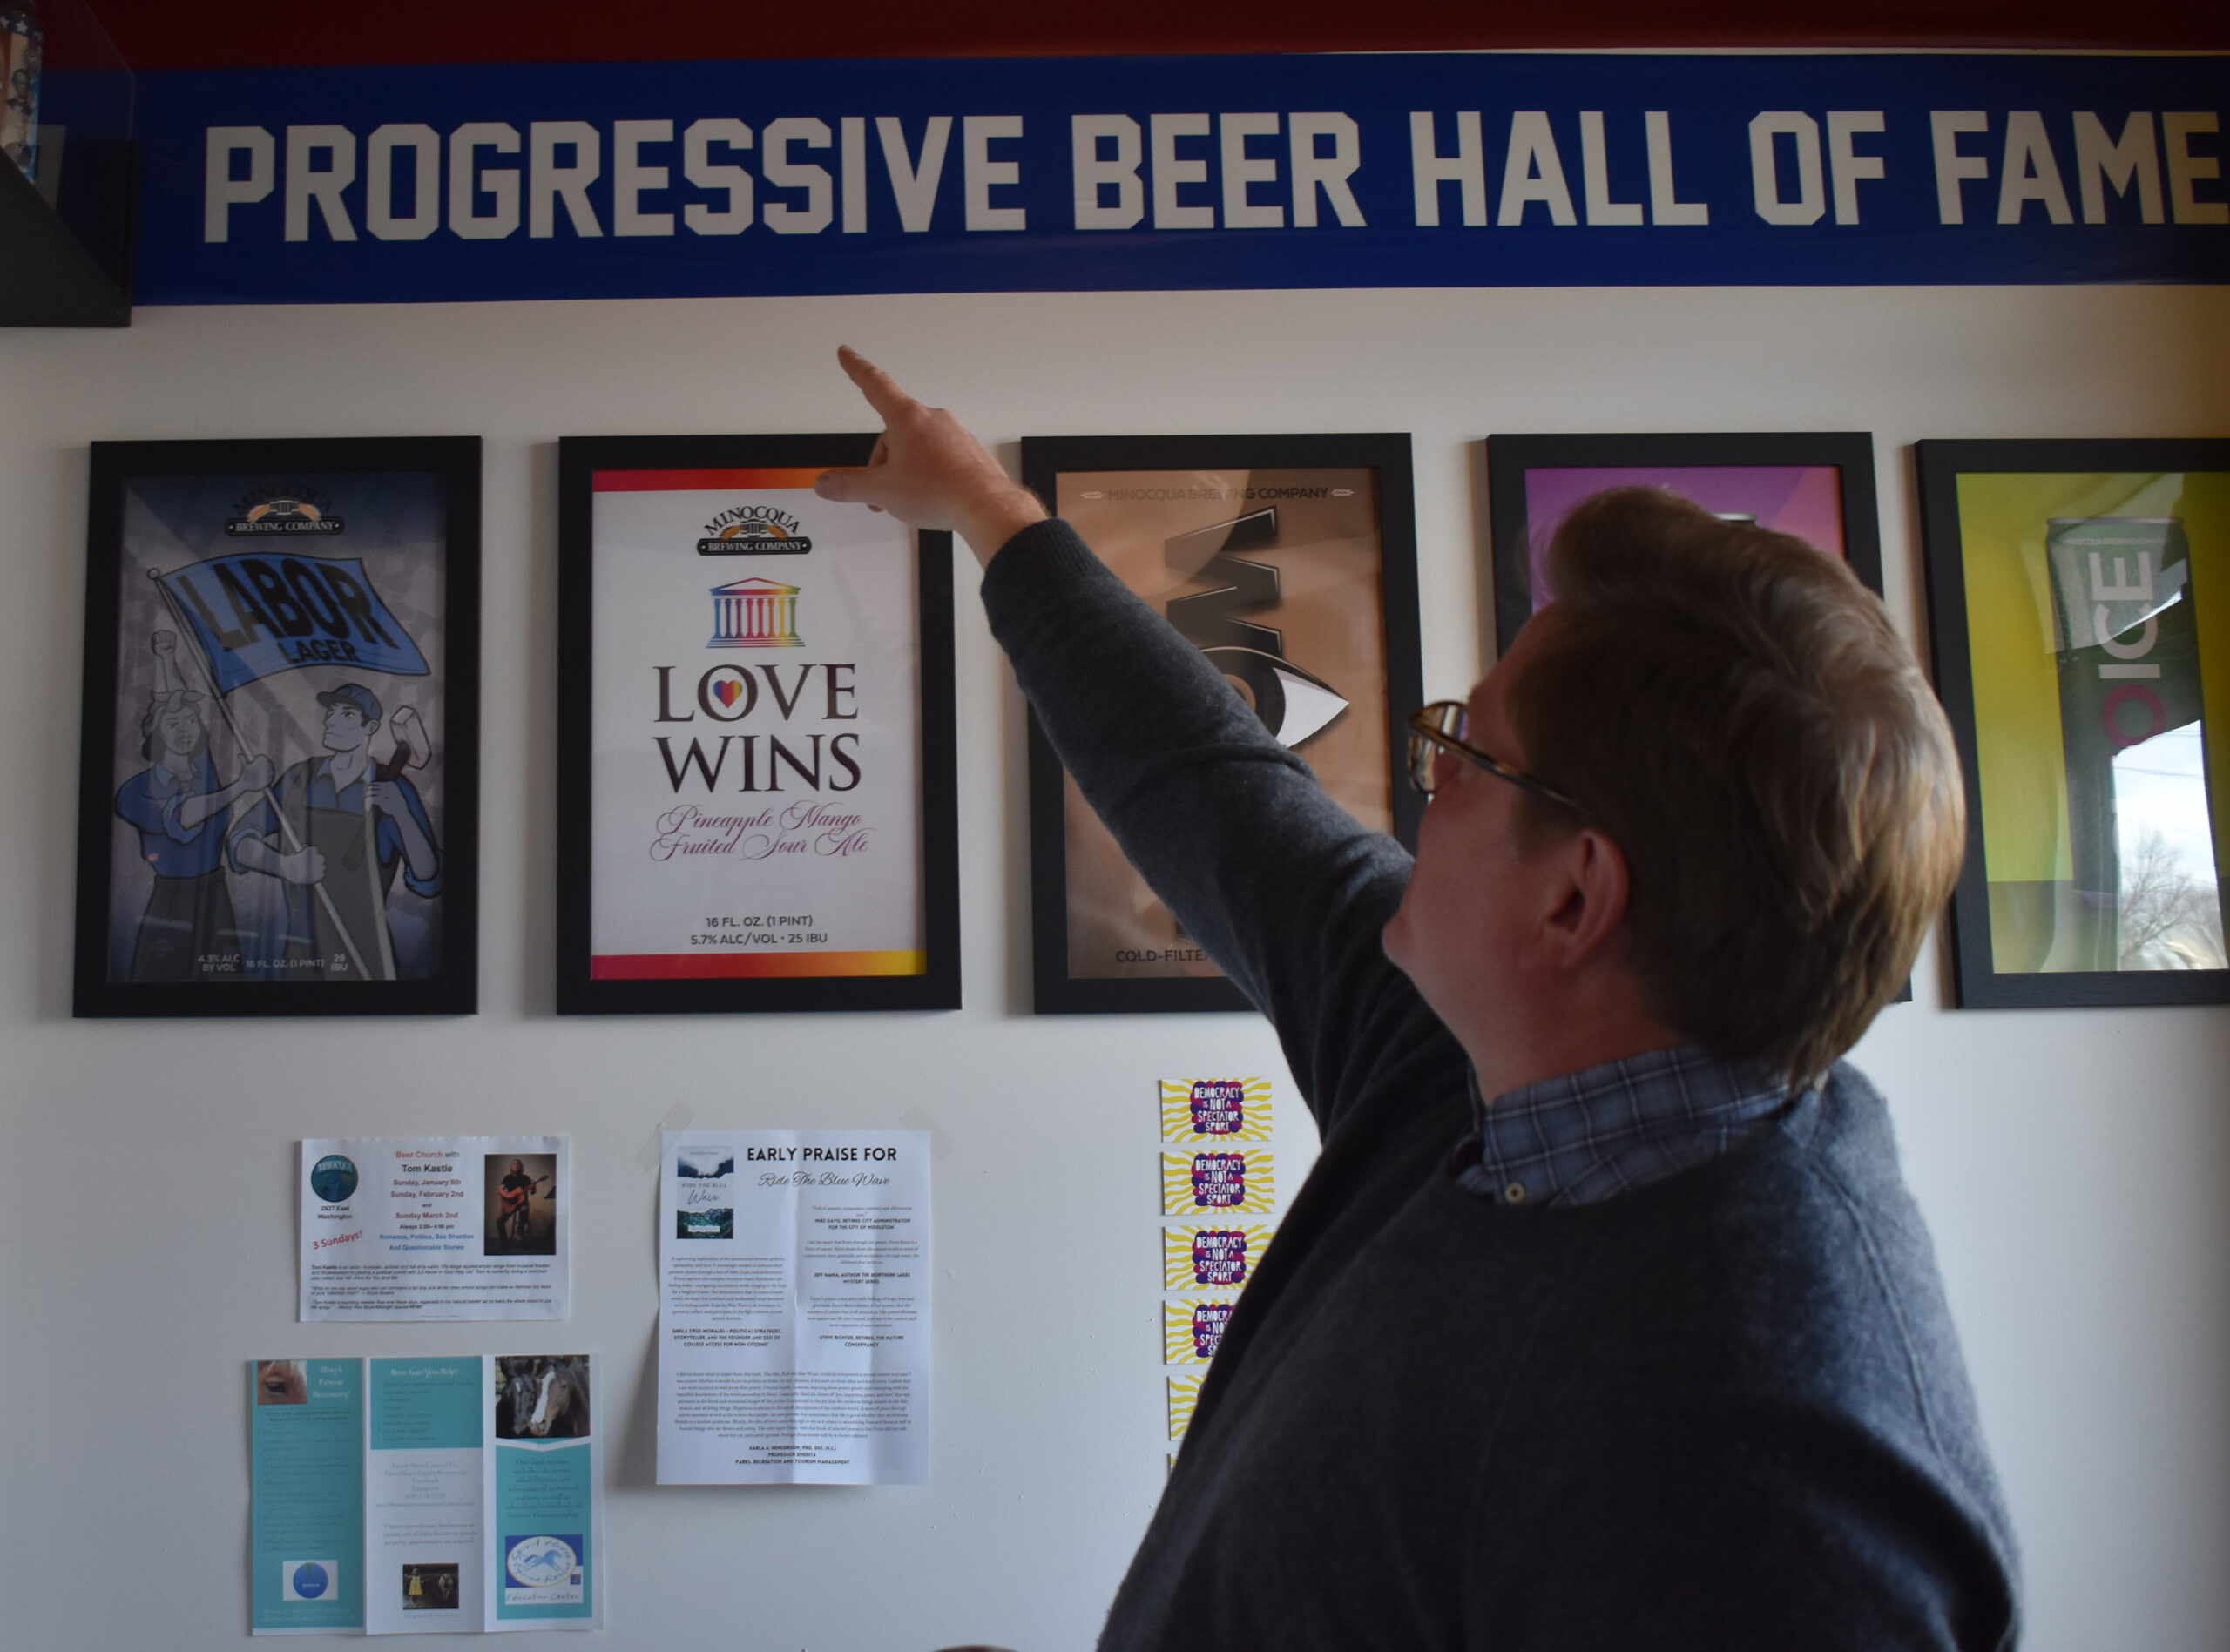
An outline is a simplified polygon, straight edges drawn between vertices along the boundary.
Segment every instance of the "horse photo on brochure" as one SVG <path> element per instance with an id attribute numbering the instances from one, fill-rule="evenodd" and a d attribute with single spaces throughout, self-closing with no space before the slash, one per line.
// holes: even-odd
<path id="1" fill-rule="evenodd" d="M 507 1440 L 585 1439 L 591 1435 L 589 1356 L 585 1355 L 499 1357 L 496 1362 L 496 1437 Z"/>

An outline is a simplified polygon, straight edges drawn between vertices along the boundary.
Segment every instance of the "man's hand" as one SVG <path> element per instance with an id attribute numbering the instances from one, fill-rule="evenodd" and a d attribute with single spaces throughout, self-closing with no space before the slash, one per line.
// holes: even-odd
<path id="1" fill-rule="evenodd" d="M 283 881 L 298 886 L 306 886 L 321 882 L 325 873 L 326 862 L 322 852 L 314 846 L 307 846 L 299 850 L 279 854 L 276 859 L 276 873 Z"/>
<path id="2" fill-rule="evenodd" d="M 841 347 L 839 362 L 886 425 L 867 467 L 828 470 L 817 480 L 814 489 L 823 498 L 841 502 L 861 502 L 891 514 L 912 527 L 959 531 L 983 565 L 1016 534 L 1048 514 L 1034 495 L 1015 482 L 992 456 L 949 411 L 925 406 L 905 393 L 894 379 L 848 347 Z"/>

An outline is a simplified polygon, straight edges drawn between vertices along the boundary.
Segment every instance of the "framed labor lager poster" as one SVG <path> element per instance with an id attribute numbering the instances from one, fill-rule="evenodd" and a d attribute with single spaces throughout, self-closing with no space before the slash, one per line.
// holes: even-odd
<path id="1" fill-rule="evenodd" d="M 2230 798 L 2211 745 L 2230 714 L 2230 442 L 2206 440 L 1926 441 L 1916 444 L 1938 688 L 1959 741 L 1966 785 L 1969 846 L 1952 911 L 1960 1003 L 1970 1008 L 2230 1002 L 2230 963 L 2224 952 L 2224 867 L 2230 863 Z"/>
<path id="2" fill-rule="evenodd" d="M 812 489 L 822 469 L 867 462 L 873 435 L 569 438 L 560 447 L 558 1008 L 562 1014 L 955 1008 L 960 1004 L 950 535 L 916 533 L 866 507 L 822 502 Z"/>
<path id="3" fill-rule="evenodd" d="M 78 1015 L 455 1014 L 476 1008 L 480 448 L 477 438 L 96 442 L 91 455 L 74 1009 Z"/>
<path id="4" fill-rule="evenodd" d="M 1030 438 L 1023 442 L 1024 481 L 1070 523 L 1121 578 L 1204 651 L 1273 735 L 1307 760 L 1330 795 L 1359 820 L 1413 845 L 1422 799 L 1395 779 L 1405 718 L 1422 700 L 1409 438 L 1402 435 Z M 1246 999 L 1149 889 L 1088 806 L 1033 718 L 1030 749 L 1035 1008 L 1040 1013 L 1247 1009 Z"/>

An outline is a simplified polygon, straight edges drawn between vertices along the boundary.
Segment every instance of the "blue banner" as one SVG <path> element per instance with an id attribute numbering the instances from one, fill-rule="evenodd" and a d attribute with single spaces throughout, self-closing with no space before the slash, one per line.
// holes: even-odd
<path id="1" fill-rule="evenodd" d="M 275 550 L 231 554 L 196 562 L 163 576 L 161 582 L 208 663 L 220 693 L 266 676 L 306 665 L 329 664 L 397 675 L 426 675 L 429 667 L 410 636 L 379 597 L 360 560 L 295 555 Z M 274 517 L 266 520 L 340 524 L 338 517 Z"/>
<path id="2" fill-rule="evenodd" d="M 152 72 L 141 80 L 143 195 L 138 300 L 144 303 L 376 301 L 932 292 L 1467 286 L 2216 282 L 2230 280 L 2230 201 L 2223 161 L 2230 58 L 2204 56 L 1367 54 L 1287 57 L 693 63 Z"/>

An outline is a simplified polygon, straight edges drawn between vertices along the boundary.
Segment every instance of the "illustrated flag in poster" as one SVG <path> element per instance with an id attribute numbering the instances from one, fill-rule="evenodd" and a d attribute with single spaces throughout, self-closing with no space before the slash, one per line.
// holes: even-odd
<path id="1" fill-rule="evenodd" d="M 341 665 L 392 675 L 429 676 L 430 668 L 404 625 L 382 599 L 371 576 L 359 558 L 246 551 L 191 563 L 164 575 L 161 580 L 223 693 L 273 673 L 317 664 Z"/>
<path id="2" fill-rule="evenodd" d="M 1258 1077 L 1159 1080 L 1163 1137 L 1167 1142 L 1265 1141 L 1270 1136 L 1272 1122 L 1272 1091 L 1269 1079 Z"/>
<path id="3" fill-rule="evenodd" d="M 1274 1204 L 1273 1156 L 1266 1149 L 1250 1148 L 1206 1150 L 1162 1155 L 1164 1216 L 1172 1217 L 1268 1212 Z"/>

